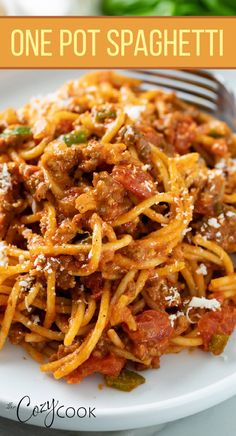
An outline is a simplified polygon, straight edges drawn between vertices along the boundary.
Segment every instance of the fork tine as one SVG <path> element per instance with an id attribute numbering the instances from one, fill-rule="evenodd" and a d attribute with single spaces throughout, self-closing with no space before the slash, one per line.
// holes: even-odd
<path id="1" fill-rule="evenodd" d="M 189 73 L 200 76 L 208 78 L 206 79 L 211 79 L 217 86 L 217 91 L 216 89 L 218 99 L 223 98 L 225 105 L 230 106 L 234 113 L 235 111 L 235 97 L 233 92 L 227 88 L 226 84 L 224 82 L 223 78 L 215 76 L 211 73 L 210 72 L 193 70 Z M 228 107 L 224 108 L 228 110 Z"/>
<path id="2" fill-rule="evenodd" d="M 227 89 L 227 88 L 224 84 L 224 83 L 219 82 L 218 85 L 219 86 L 218 93 L 218 98 L 224 96 L 224 101 L 229 105 L 235 110 L 235 97 L 232 91 Z"/>
<path id="3" fill-rule="evenodd" d="M 216 103 L 217 99 L 217 96 L 216 93 L 214 98 L 209 95 L 207 95 L 203 93 L 192 90 L 194 89 L 189 90 L 185 88 L 176 85 L 170 84 L 169 84 L 164 85 L 164 86 L 174 91 L 180 92 L 184 92 L 186 94 L 207 100 L 213 103 Z M 145 83 L 152 85 L 154 85 L 163 86 L 163 83 L 157 80 L 153 81 L 149 80 L 145 80 Z"/>
<path id="4" fill-rule="evenodd" d="M 234 93 L 230 91 L 221 78 L 205 70 L 189 69 L 169 70 L 165 71 L 161 70 L 146 70 L 138 69 L 131 72 L 136 73 L 138 78 L 142 80 L 144 85 L 151 86 L 158 86 L 168 92 L 175 91 L 181 99 L 188 103 L 196 106 L 200 109 L 227 122 L 230 127 L 236 132 L 236 103 Z"/>
<path id="5" fill-rule="evenodd" d="M 196 86 L 199 86 L 207 90 L 215 93 L 216 89 L 216 82 L 211 80 L 212 84 L 208 84 L 207 82 L 199 82 L 199 81 L 187 78 L 188 77 L 184 78 L 179 76 L 175 76 L 174 74 L 167 74 L 157 71 L 159 72 L 155 72 L 155 76 L 160 77 L 165 79 L 166 78 L 171 80 L 175 80 L 184 84 L 188 83 L 188 84 Z M 153 76 L 153 72 L 152 71 L 144 70 L 134 70 L 139 73 L 143 73 L 148 75 Z M 173 70 L 175 73 L 179 71 L 183 71 L 188 74 L 188 70 Z"/>
<path id="6" fill-rule="evenodd" d="M 204 78 L 213 82 L 217 82 L 218 81 L 217 79 L 212 73 L 202 69 L 200 70 L 192 68 L 190 69 L 186 69 L 184 68 L 180 70 L 190 75 L 196 75 L 196 76 Z"/>
<path id="7" fill-rule="evenodd" d="M 214 75 L 210 72 L 208 72 L 204 70 L 198 70 L 194 69 L 192 70 L 186 70 L 191 74 L 195 76 L 195 75 L 206 78 L 212 81 L 216 84 L 217 88 L 216 90 L 217 94 L 218 102 L 219 109 L 223 109 L 223 111 L 229 112 L 229 108 L 232 111 L 231 116 L 232 116 L 236 117 L 236 109 L 235 96 L 233 92 L 228 87 L 225 83 L 223 78 Z M 223 103 L 224 107 L 221 107 Z M 187 71 L 185 70 L 183 69 L 183 71 Z"/>
<path id="8" fill-rule="evenodd" d="M 206 93 L 206 89 L 202 86 L 202 84 L 195 81 L 195 87 L 186 87 L 186 82 L 189 85 L 194 85 L 190 80 L 188 81 L 184 79 L 179 80 L 179 77 L 176 77 L 169 74 L 162 73 L 149 71 L 135 70 L 136 73 L 141 74 L 141 78 L 145 78 L 143 83 L 150 85 L 163 87 L 176 92 L 183 92 L 188 95 L 206 100 L 214 104 L 216 104 L 218 97 L 216 91 L 217 90 L 207 89 L 208 93 Z M 164 83 L 164 79 L 167 80 L 167 83 Z M 158 80 L 162 78 L 163 80 Z"/>

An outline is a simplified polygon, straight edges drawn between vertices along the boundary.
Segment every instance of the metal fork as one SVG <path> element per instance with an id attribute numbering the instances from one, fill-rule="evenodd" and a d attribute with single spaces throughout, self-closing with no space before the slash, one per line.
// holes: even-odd
<path id="1" fill-rule="evenodd" d="M 143 87 L 146 89 L 150 89 L 154 87 L 158 87 L 169 92 L 175 92 L 183 100 L 188 103 L 196 105 L 200 109 L 224 121 L 230 126 L 232 130 L 236 132 L 236 101 L 234 93 L 230 90 L 221 77 L 210 72 L 203 70 L 192 69 L 190 70 L 185 69 L 177 70 L 130 70 L 129 73 L 143 81 Z"/>

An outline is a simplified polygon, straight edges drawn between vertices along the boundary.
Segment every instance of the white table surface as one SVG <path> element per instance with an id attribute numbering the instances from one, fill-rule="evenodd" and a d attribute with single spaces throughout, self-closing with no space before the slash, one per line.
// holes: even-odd
<path id="1" fill-rule="evenodd" d="M 132 430 L 124 432 L 113 432 L 105 433 L 109 436 L 153 436 L 158 434 L 158 436 L 213 436 L 234 436 L 236 433 L 236 396 L 231 399 L 217 406 L 196 415 L 167 424 L 160 432 L 155 427 L 138 430 Z M 90 436 L 102 436 L 103 433 L 64 432 L 57 430 L 48 430 L 35 427 L 29 425 L 21 424 L 0 418 L 0 436 L 65 436 L 69 435 Z M 236 96 L 236 70 L 217 70 L 217 72 L 223 76 L 226 81 L 234 91 Z"/>

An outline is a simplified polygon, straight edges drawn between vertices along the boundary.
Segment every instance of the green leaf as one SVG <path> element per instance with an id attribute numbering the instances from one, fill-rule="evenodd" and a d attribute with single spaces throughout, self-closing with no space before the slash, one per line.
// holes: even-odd
<path id="1" fill-rule="evenodd" d="M 159 2 L 158 3 L 158 4 L 148 11 L 145 15 L 160 16 L 169 16 L 176 15 L 175 12 L 176 5 L 174 0 L 164 0 Z"/>
<path id="2" fill-rule="evenodd" d="M 145 378 L 139 374 L 136 373 L 127 369 L 123 369 L 120 374 L 120 375 L 116 377 L 112 376 L 105 376 L 105 381 L 107 386 L 116 389 L 127 392 L 129 392 L 145 382 Z"/>
<path id="3" fill-rule="evenodd" d="M 159 0 L 103 0 L 102 5 L 102 12 L 106 15 L 138 15 L 143 13 L 148 10 L 149 10 L 157 4 Z"/>
<path id="4" fill-rule="evenodd" d="M 222 15 L 226 16 L 235 15 L 236 11 L 236 5 L 235 0 L 223 0 L 225 1 L 217 0 L 202 0 L 202 3 L 208 8 L 209 12 L 213 15 Z"/>
<path id="5" fill-rule="evenodd" d="M 202 6 L 201 6 L 200 2 L 195 2 L 195 0 L 191 1 L 179 2 L 175 2 L 175 11 L 174 15 L 183 16 L 191 16 L 202 15 L 206 15 L 207 9 Z"/>
<path id="6" fill-rule="evenodd" d="M 181 0 L 102 0 L 102 12 L 106 15 L 153 15 L 151 16 L 160 15 L 166 16 L 171 15 L 177 15 L 181 16 L 188 15 L 236 15 L 236 1 L 234 0 Z"/>

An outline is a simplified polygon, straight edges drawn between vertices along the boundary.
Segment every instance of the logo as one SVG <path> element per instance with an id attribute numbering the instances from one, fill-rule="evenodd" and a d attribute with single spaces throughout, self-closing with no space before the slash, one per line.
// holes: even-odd
<path id="1" fill-rule="evenodd" d="M 82 419 L 87 418 L 92 419 L 96 418 L 95 407 L 87 407 L 81 406 L 77 407 L 71 406 L 66 406 L 62 404 L 57 400 L 53 398 L 44 402 L 40 404 L 32 404 L 30 396 L 26 395 L 20 399 L 17 405 L 11 402 L 6 405 L 6 409 L 10 411 L 14 410 L 16 414 L 17 420 L 21 423 L 32 423 L 33 425 L 33 420 L 40 415 L 42 417 L 44 426 L 47 428 L 52 428 L 55 418 L 66 419 L 73 419 L 77 418 Z"/>

